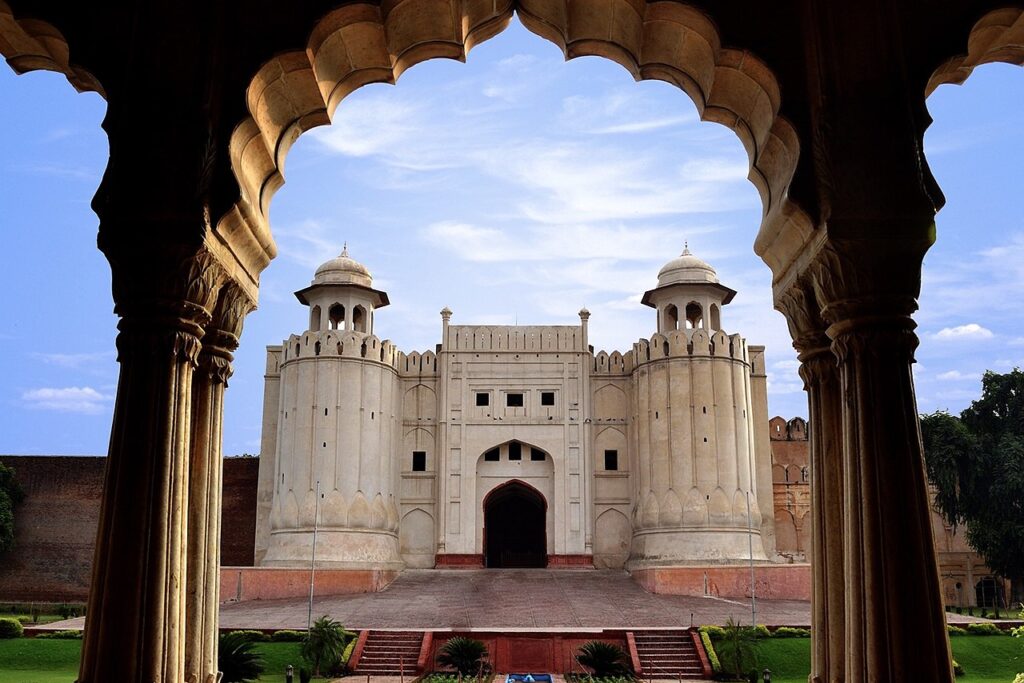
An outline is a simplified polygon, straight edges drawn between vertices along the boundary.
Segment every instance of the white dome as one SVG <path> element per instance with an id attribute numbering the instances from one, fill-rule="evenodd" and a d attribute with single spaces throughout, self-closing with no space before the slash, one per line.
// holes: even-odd
<path id="1" fill-rule="evenodd" d="M 372 287 L 372 277 L 369 271 L 364 265 L 349 257 L 347 244 L 339 256 L 328 261 L 317 268 L 313 282 L 314 285 L 323 284 L 353 284 L 368 287 Z"/>
<path id="2" fill-rule="evenodd" d="M 706 262 L 692 255 L 687 246 L 680 256 L 670 261 L 659 271 L 658 280 L 658 287 L 684 283 L 689 284 L 710 283 L 715 284 L 719 283 L 715 270 Z"/>

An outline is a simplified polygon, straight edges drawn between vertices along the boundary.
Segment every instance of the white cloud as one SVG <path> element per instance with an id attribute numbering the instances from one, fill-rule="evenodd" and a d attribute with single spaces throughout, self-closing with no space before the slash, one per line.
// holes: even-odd
<path id="1" fill-rule="evenodd" d="M 994 337 L 992 331 L 976 323 L 970 323 L 953 327 L 944 328 L 933 335 L 935 339 L 942 340 L 977 339 L 986 339 Z"/>
<path id="2" fill-rule="evenodd" d="M 499 228 L 455 221 L 443 221 L 427 226 L 423 231 L 424 238 L 468 261 L 477 262 L 559 261 L 559 270 L 564 272 L 563 263 L 567 261 L 587 261 L 598 259 L 664 262 L 675 256 L 682 246 L 677 244 L 679 229 L 672 229 L 611 226 L 571 225 L 555 229 L 543 227 Z M 688 236 L 714 232 L 715 227 L 700 227 L 687 231 Z M 657 272 L 658 265 L 653 271 L 648 267 L 643 271 L 645 280 L 651 280 Z M 599 275 L 604 278 L 613 273 L 604 272 Z M 716 254 L 701 254 L 712 259 Z"/>
<path id="3" fill-rule="evenodd" d="M 106 365 L 114 360 L 115 354 L 111 351 L 103 352 L 63 354 L 64 353 L 32 353 L 32 357 L 36 358 L 49 365 L 71 369 L 79 369 L 85 367 L 94 367 L 98 365 Z"/>
<path id="4" fill-rule="evenodd" d="M 947 381 L 953 381 L 968 380 L 975 381 L 980 380 L 980 374 L 974 373 L 964 373 L 957 370 L 952 370 L 936 375 L 937 379 Z"/>
<path id="5" fill-rule="evenodd" d="M 113 397 L 102 393 L 91 387 L 67 387 L 65 388 L 42 388 L 34 389 L 23 392 L 21 398 L 28 408 L 66 413 L 97 414 L 104 413 Z"/>

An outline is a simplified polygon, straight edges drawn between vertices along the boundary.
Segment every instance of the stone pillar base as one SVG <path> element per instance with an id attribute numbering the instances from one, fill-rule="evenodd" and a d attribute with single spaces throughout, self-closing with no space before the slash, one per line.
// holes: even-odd
<path id="1" fill-rule="evenodd" d="M 310 585 L 310 570 L 260 567 L 222 567 L 220 571 L 220 595 L 222 602 L 242 602 L 254 600 L 268 600 L 294 598 L 308 598 Z M 314 578 L 314 597 L 320 597 L 377 592 L 383 590 L 399 576 L 398 570 L 321 569 L 317 567 Z"/>
<path id="2" fill-rule="evenodd" d="M 721 597 L 726 598 L 750 599 L 751 567 L 738 565 L 706 565 L 697 566 L 656 567 L 632 570 L 630 574 L 646 591 L 659 594 Z M 755 598 L 763 599 L 811 600 L 811 568 L 809 564 L 754 564 L 754 576 Z"/>
<path id="3" fill-rule="evenodd" d="M 388 531 L 356 529 L 320 529 L 317 533 L 315 560 L 317 567 L 336 569 L 371 570 L 400 570 L 404 568 L 400 553 L 397 534 Z M 261 566 L 277 568 L 308 568 L 313 556 L 313 529 L 281 530 L 272 532 L 270 544 Z"/>
<path id="4" fill-rule="evenodd" d="M 679 528 L 673 529 L 645 529 L 634 531 L 630 557 L 627 563 L 627 570 L 695 564 L 732 563 L 749 562 L 751 558 L 751 540 L 754 562 L 765 562 L 770 559 L 764 553 L 760 532 L 755 529 L 752 540 L 750 531 L 733 528 Z"/>

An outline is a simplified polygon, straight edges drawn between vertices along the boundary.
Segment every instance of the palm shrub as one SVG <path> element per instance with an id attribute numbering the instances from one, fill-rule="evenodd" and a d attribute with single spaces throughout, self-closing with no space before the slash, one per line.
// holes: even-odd
<path id="1" fill-rule="evenodd" d="M 320 676 L 322 668 L 325 671 L 334 667 L 340 661 L 348 639 L 341 623 L 332 619 L 325 615 L 315 621 L 303 641 L 301 648 L 302 657 L 313 666 L 313 676 Z"/>
<path id="2" fill-rule="evenodd" d="M 486 646 L 482 641 L 460 636 L 456 636 L 448 640 L 440 650 L 437 660 L 441 665 L 451 668 L 464 676 L 474 676 L 484 669 L 484 660 L 488 653 Z"/>
<path id="3" fill-rule="evenodd" d="M 600 641 L 588 641 L 581 646 L 575 658 L 579 664 L 592 670 L 595 677 L 603 678 L 605 677 L 626 675 L 631 671 L 627 663 L 625 653 L 619 646 Z"/>
<path id="4" fill-rule="evenodd" d="M 265 667 L 263 659 L 256 650 L 254 642 L 243 633 L 239 632 L 226 633 L 220 637 L 218 655 L 218 668 L 223 674 L 222 683 L 250 683 L 256 681 L 262 673 Z"/>
<path id="5" fill-rule="evenodd" d="M 724 635 L 715 644 L 716 648 L 723 670 L 733 675 L 738 679 L 742 678 L 744 672 L 756 666 L 757 660 L 757 635 L 755 630 L 749 627 L 744 627 L 730 616 L 724 628 Z"/>

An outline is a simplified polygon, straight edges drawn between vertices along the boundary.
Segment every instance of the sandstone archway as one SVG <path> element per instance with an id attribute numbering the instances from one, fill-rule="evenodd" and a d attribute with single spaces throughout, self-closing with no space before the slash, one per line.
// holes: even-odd
<path id="1" fill-rule="evenodd" d="M 483 500 L 484 532 L 484 565 L 489 568 L 542 568 L 547 566 L 547 536 L 546 531 L 547 501 L 537 489 L 521 481 L 512 480 L 490 491 Z"/>

